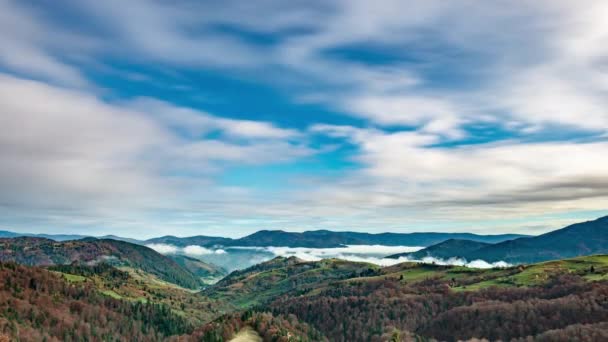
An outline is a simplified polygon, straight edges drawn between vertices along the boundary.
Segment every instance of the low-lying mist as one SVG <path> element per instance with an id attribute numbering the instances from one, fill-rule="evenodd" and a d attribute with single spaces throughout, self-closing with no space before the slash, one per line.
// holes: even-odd
<path id="1" fill-rule="evenodd" d="M 404 246 L 362 245 L 351 245 L 342 247 L 328 248 L 282 247 L 237 247 L 207 248 L 194 245 L 183 247 L 165 244 L 149 244 L 145 246 L 153 249 L 162 254 L 183 254 L 220 266 L 229 271 L 243 269 L 279 256 L 288 257 L 294 256 L 306 261 L 316 261 L 328 258 L 335 258 L 359 262 L 367 262 L 383 266 L 389 266 L 404 262 L 411 262 L 432 263 L 440 265 L 451 265 L 478 268 L 507 267 L 512 265 L 502 261 L 491 263 L 481 260 L 468 261 L 460 258 L 439 259 L 429 256 L 419 260 L 406 257 L 395 259 L 386 257 L 390 255 L 401 253 L 414 252 L 422 249 L 424 247 Z"/>

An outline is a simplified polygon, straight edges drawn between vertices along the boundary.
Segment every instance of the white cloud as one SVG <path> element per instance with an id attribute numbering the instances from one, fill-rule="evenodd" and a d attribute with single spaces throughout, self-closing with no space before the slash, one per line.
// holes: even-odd
<path id="1" fill-rule="evenodd" d="M 13 217 L 20 216 L 21 221 L 46 226 L 55 224 L 45 220 L 55 220 L 62 226 L 69 221 L 78 225 L 123 226 L 151 223 L 146 215 L 172 209 L 177 213 L 199 211 L 202 203 L 210 199 L 244 199 L 245 192 L 214 185 L 211 175 L 230 165 L 248 165 L 284 162 L 314 154 L 315 150 L 306 146 L 295 131 L 285 130 L 265 122 L 229 120 L 183 108 L 171 107 L 165 104 L 163 108 L 176 115 L 169 122 L 141 108 L 107 103 L 85 92 L 55 87 L 43 83 L 0 74 L 0 105 L 4 111 L 0 119 L 0 188 L 0 211 Z M 180 129 L 197 120 L 198 113 L 207 122 L 228 133 L 223 137 L 208 138 L 204 136 L 185 137 L 180 134 Z M 287 136 L 295 138 L 288 142 Z"/>
<path id="2" fill-rule="evenodd" d="M 511 265 L 502 261 L 493 263 L 489 263 L 482 260 L 476 260 L 469 262 L 463 259 L 458 258 L 442 259 L 430 257 L 426 257 L 420 260 L 412 259 L 405 257 L 401 257 L 397 259 L 389 258 L 385 258 L 385 256 L 400 253 L 414 252 L 423 249 L 423 247 L 393 246 L 374 245 L 351 245 L 346 247 L 334 248 L 314 248 L 292 247 L 231 247 L 227 252 L 226 258 L 231 258 L 230 249 L 241 249 L 264 252 L 270 252 L 273 256 L 290 257 L 296 257 L 305 261 L 317 261 L 329 258 L 336 258 L 356 262 L 365 262 L 375 264 L 381 266 L 389 266 L 405 262 L 416 262 L 432 264 L 462 266 L 473 268 L 509 267 Z M 264 261 L 273 257 L 265 257 Z M 219 250 L 214 252 L 217 254 Z"/>
<path id="3" fill-rule="evenodd" d="M 501 261 L 490 263 L 483 260 L 475 260 L 468 262 L 467 260 L 459 258 L 453 258 L 445 259 L 430 257 L 425 257 L 420 260 L 406 257 L 401 257 L 395 260 L 395 264 L 403 262 L 418 262 L 428 264 L 444 265 L 459 266 L 463 266 L 471 268 L 487 269 L 492 268 L 504 268 L 512 266 L 511 264 Z"/>
<path id="4" fill-rule="evenodd" d="M 145 246 L 154 250 L 161 254 L 184 254 L 197 257 L 207 255 L 217 254 L 219 255 L 228 253 L 222 249 L 211 249 L 196 245 L 191 245 L 181 248 L 174 245 L 169 244 L 157 243 L 159 244 L 154 243 L 152 244 L 146 244 Z"/>
<path id="5" fill-rule="evenodd" d="M 167 244 L 147 244 L 146 247 L 150 248 L 161 254 L 175 254 L 178 252 L 178 248 L 175 246 Z"/>
<path id="6" fill-rule="evenodd" d="M 74 87 L 89 87 L 82 66 L 103 71 L 106 58 L 136 63 L 152 62 L 169 72 L 219 67 L 227 75 L 271 85 L 301 101 L 316 102 L 364 121 L 370 129 L 316 125 L 310 131 L 346 139 L 360 150 L 352 159 L 364 170 L 350 170 L 343 175 L 311 178 L 300 174 L 293 183 L 310 185 L 259 197 L 245 190 L 216 186 L 209 175 L 222 170 L 226 164 L 253 165 L 289 161 L 314 154 L 303 133 L 266 122 L 230 119 L 146 98 L 111 105 L 86 92 L 61 89 L 9 76 L 1 76 L 0 175 L 2 211 L 34 226 L 48 225 L 63 226 L 67 218 L 78 224 L 104 226 L 114 221 L 120 227 L 150 226 L 155 220 L 141 223 L 145 209 L 173 216 L 172 227 L 180 230 L 179 222 L 187 222 L 190 230 L 201 224 L 223 233 L 226 226 L 256 230 L 242 220 L 276 227 L 301 228 L 329 224 L 335 228 L 416 229 L 419 224 L 435 220 L 477 220 L 607 208 L 605 141 L 592 141 L 608 132 L 608 78 L 606 74 L 608 27 L 605 23 L 608 6 L 605 1 L 537 1 L 516 7 L 503 2 L 426 1 L 409 4 L 406 12 L 401 1 L 321 1 L 287 5 L 279 1 L 263 1 L 253 5 L 241 2 L 168 4 L 141 0 L 118 5 L 116 1 L 70 3 L 72 11 L 91 27 L 82 31 L 36 7 L 14 1 L 0 2 L 0 65 L 16 74 Z M 438 149 L 430 145 L 466 138 L 466 126 L 481 124 L 500 126 L 525 140 Z M 585 141 L 540 142 L 554 129 L 580 131 Z M 363 49 L 393 58 L 395 62 L 375 63 L 355 54 L 346 58 L 336 50 Z M 249 35 L 260 38 L 268 43 L 253 43 Z M 408 131 L 396 132 L 394 126 L 408 126 Z M 159 232 L 166 228 L 166 222 L 154 225 Z M 205 177 L 186 180 L 183 174 Z"/>
<path id="7" fill-rule="evenodd" d="M 485 214 L 492 212 L 498 216 L 509 210 L 515 215 L 533 212 L 550 212 L 561 206 L 580 210 L 605 207 L 608 190 L 608 164 L 603 156 L 608 149 L 608 143 L 602 141 L 594 142 L 556 142 L 528 143 L 513 141 L 442 148 L 429 146 L 438 140 L 431 135 L 417 132 L 386 133 L 381 131 L 341 126 L 317 125 L 311 131 L 334 136 L 341 136 L 357 146 L 361 151 L 353 158 L 364 167 L 328 187 L 320 189 L 314 197 L 321 201 L 320 206 L 340 203 L 344 207 L 355 208 L 361 206 L 399 210 L 411 209 L 417 211 L 434 212 L 449 211 L 453 218 L 461 218 L 479 211 L 479 207 L 483 205 Z"/>
<path id="8" fill-rule="evenodd" d="M 190 245 L 183 248 L 183 252 L 188 255 L 200 256 L 201 255 L 212 254 L 213 252 L 214 251 L 200 246 L 194 245 Z"/>
<path id="9" fill-rule="evenodd" d="M 76 67 L 57 57 L 65 45 L 71 45 L 71 48 L 77 49 L 81 52 L 90 51 L 94 48 L 95 44 L 92 40 L 84 37 L 77 37 L 58 27 L 51 29 L 40 14 L 25 9 L 20 3 L 12 1 L 1 1 L 0 6 L 0 43 L 3 47 L 0 51 L 0 65 L 30 77 L 35 77 L 56 82 L 65 85 L 77 87 L 90 87 L 89 83 Z"/>

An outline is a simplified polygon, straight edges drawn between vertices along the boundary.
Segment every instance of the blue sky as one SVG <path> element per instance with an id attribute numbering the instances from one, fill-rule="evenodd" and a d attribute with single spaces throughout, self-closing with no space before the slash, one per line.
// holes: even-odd
<path id="1" fill-rule="evenodd" d="M 262 229 L 306 230 L 323 229 L 379 232 L 449 231 L 541 233 L 572 222 L 605 215 L 608 201 L 608 55 L 608 5 L 603 1 L 472 2 L 468 1 L 290 1 L 165 1 L 159 0 L 38 2 L 2 0 L 0 6 L 0 228 L 17 231 L 98 234 L 110 233 L 133 237 L 198 234 L 240 236 Z"/>

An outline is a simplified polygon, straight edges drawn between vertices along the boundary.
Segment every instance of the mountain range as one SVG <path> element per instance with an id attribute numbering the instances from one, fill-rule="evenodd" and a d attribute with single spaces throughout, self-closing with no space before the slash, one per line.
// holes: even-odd
<path id="1" fill-rule="evenodd" d="M 421 259 L 426 256 L 445 259 L 453 257 L 462 258 L 469 260 L 482 260 L 490 262 L 504 261 L 510 263 L 530 263 L 588 255 L 608 253 L 608 216 L 589 221 L 578 223 L 544 234 L 532 237 L 522 237 L 493 244 L 470 240 L 450 239 L 413 253 L 402 253 L 389 256 L 389 258 L 407 257 L 413 259 Z"/>
<path id="2" fill-rule="evenodd" d="M 320 230 L 300 232 L 288 232 L 280 230 L 262 230 L 247 236 L 236 239 L 201 235 L 188 237 L 165 236 L 143 240 L 139 240 L 111 235 L 97 237 L 101 239 L 111 239 L 146 245 L 147 244 L 167 244 L 179 247 L 185 247 L 191 245 L 196 245 L 204 247 L 227 247 L 231 246 L 248 247 L 295 247 L 318 248 L 329 248 L 342 247 L 348 245 L 374 245 L 397 246 L 429 246 L 450 239 L 462 239 L 490 243 L 495 243 L 527 236 L 519 234 L 482 235 L 467 233 L 418 232 L 412 233 L 381 233 L 375 234 L 355 232 L 337 232 L 326 230 Z M 59 241 L 76 240 L 91 237 L 80 235 L 64 235 L 18 233 L 7 231 L 0 231 L 0 238 L 4 237 L 8 238 L 21 236 L 38 237 Z"/>

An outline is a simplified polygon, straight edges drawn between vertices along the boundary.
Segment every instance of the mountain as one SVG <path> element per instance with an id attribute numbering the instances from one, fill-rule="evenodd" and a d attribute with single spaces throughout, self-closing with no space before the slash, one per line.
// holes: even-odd
<path id="1" fill-rule="evenodd" d="M 353 232 L 337 232 L 326 230 L 321 230 L 301 232 L 287 232 L 280 230 L 262 230 L 238 239 L 202 235 L 187 237 L 178 237 L 169 235 L 145 240 L 141 240 L 120 237 L 115 235 L 109 235 L 95 238 L 102 239 L 110 239 L 145 245 L 150 244 L 166 244 L 181 247 L 196 245 L 205 247 L 224 246 L 263 247 L 293 247 L 326 248 L 339 247 L 347 245 L 375 245 L 398 246 L 430 246 L 451 239 L 462 239 L 490 243 L 495 243 L 518 238 L 526 236 L 518 234 L 483 235 L 467 233 L 381 233 L 376 234 Z M 7 231 L 0 231 L 0 238 L 6 238 L 24 236 L 45 238 L 58 241 L 63 241 L 84 239 L 92 236 L 59 234 L 41 234 L 19 233 Z"/>
<path id="2" fill-rule="evenodd" d="M 26 265 L 40 266 L 63 265 L 75 263 L 86 264 L 108 263 L 114 265 L 132 268 L 151 274 L 165 281 L 189 288 L 197 288 L 202 284 L 196 276 L 180 266 L 174 261 L 146 247 L 118 240 L 88 238 L 84 239 L 60 242 L 44 238 L 30 237 L 18 237 L 16 238 L 0 239 L 0 261 L 5 262 L 10 261 Z"/>
<path id="3" fill-rule="evenodd" d="M 469 240 L 457 239 L 450 239 L 443 242 L 436 244 L 415 252 L 397 254 L 388 256 L 387 258 L 392 258 L 397 259 L 401 257 L 406 257 L 415 260 L 420 260 L 426 257 L 431 257 L 445 259 L 453 257 L 457 257 L 461 258 L 471 252 L 487 246 L 491 246 L 493 244 Z"/>
<path id="4" fill-rule="evenodd" d="M 179 265 L 190 272 L 198 277 L 203 279 L 203 281 L 209 283 L 218 280 L 227 274 L 226 270 L 225 270 L 218 266 L 208 263 L 202 261 L 198 259 L 193 258 L 183 255 L 174 254 L 172 255 L 168 255 L 168 257 L 175 261 Z"/>
<path id="5" fill-rule="evenodd" d="M 335 232 L 326 230 L 308 231 L 301 233 L 291 232 L 287 232 L 279 230 L 262 230 L 248 236 L 228 242 L 233 246 L 258 246 L 262 247 L 271 246 L 294 247 L 325 248 L 340 247 L 346 245 L 376 245 L 399 246 L 428 246 L 442 242 L 451 239 L 463 239 L 482 242 L 493 243 L 524 237 L 524 235 L 512 234 L 490 235 L 480 235 L 468 233 L 382 233 L 376 234 L 352 232 Z"/>
<path id="6" fill-rule="evenodd" d="M 575 224 L 564 228 L 534 237 L 520 238 L 491 245 L 470 252 L 465 255 L 467 260 L 481 259 L 489 262 L 504 261 L 511 263 L 529 263 L 588 255 L 608 253 L 608 216 L 594 220 Z"/>
<path id="7" fill-rule="evenodd" d="M 155 238 L 149 239 L 143 242 L 146 244 L 166 244 L 173 245 L 179 247 L 185 247 L 191 245 L 196 245 L 206 247 L 212 247 L 216 245 L 224 246 L 225 245 L 229 245 L 232 243 L 233 239 L 221 237 L 204 236 L 183 237 L 170 236 L 166 236 Z"/>

